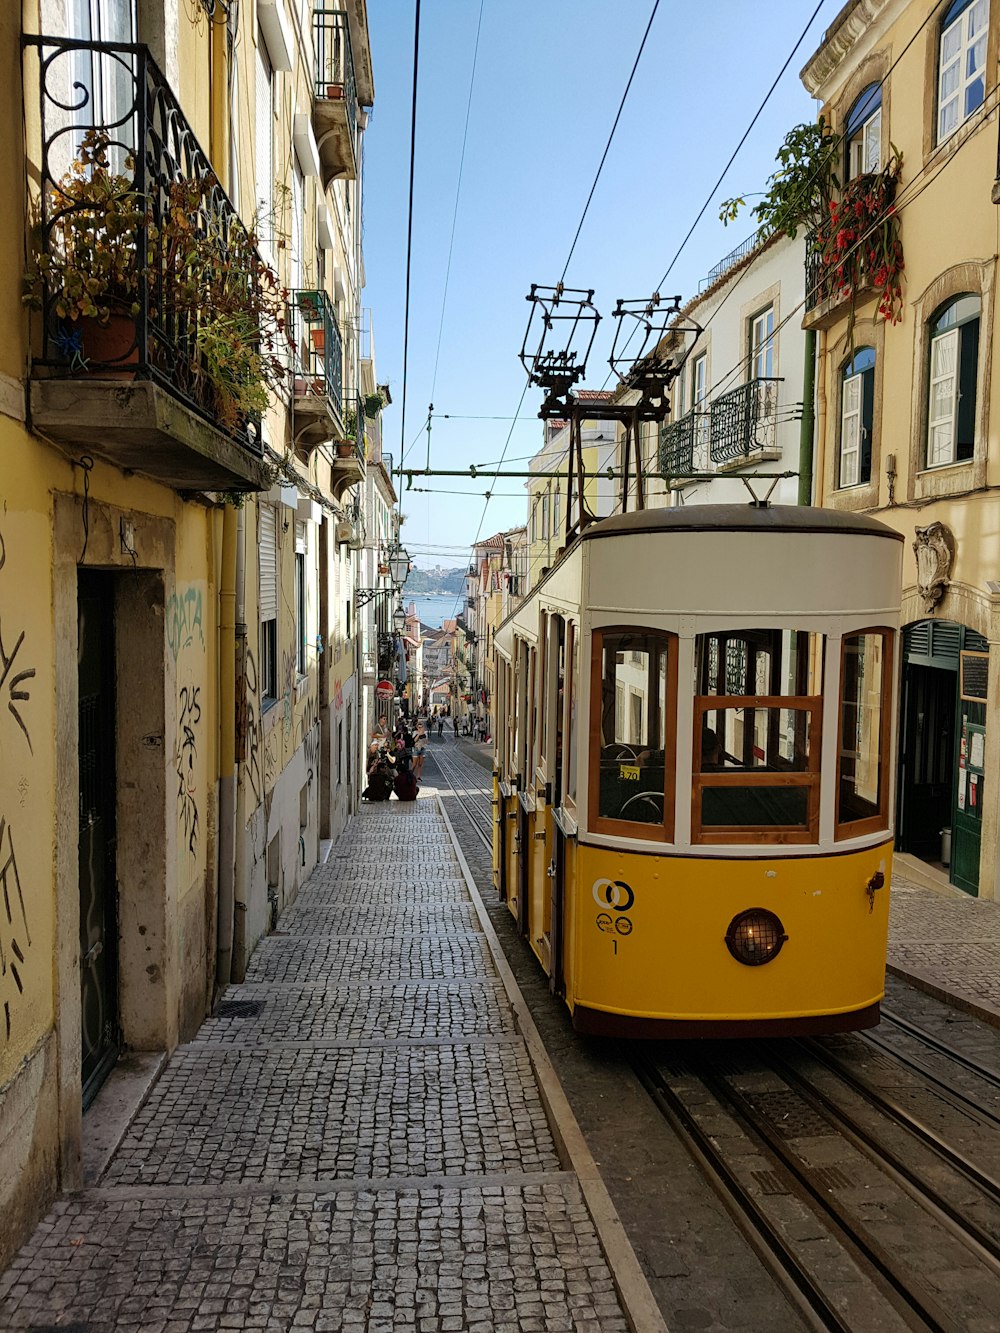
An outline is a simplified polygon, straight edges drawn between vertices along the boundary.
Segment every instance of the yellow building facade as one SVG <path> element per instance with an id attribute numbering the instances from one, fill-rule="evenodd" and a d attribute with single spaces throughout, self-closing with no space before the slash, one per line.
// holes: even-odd
<path id="1" fill-rule="evenodd" d="M 911 548 L 904 566 L 897 833 L 899 849 L 968 892 L 996 898 L 1000 737 L 1000 447 L 993 398 L 1000 400 L 1000 367 L 991 355 L 996 333 L 997 171 L 996 68 L 1000 23 L 997 0 L 858 0 L 843 8 L 801 76 L 839 138 L 837 167 L 843 186 L 834 204 L 838 223 L 825 229 L 825 253 L 807 261 L 806 327 L 818 331 L 815 495 L 821 505 L 870 513 L 902 532 Z M 830 276 L 841 264 L 854 282 Z"/>
<path id="2" fill-rule="evenodd" d="M 11 76 L 0 91 L 7 127 L 8 188 L 0 198 L 0 620 L 0 1118 L 0 1264 L 4 1264 L 58 1190 L 79 1184 L 83 1113 L 124 1051 L 167 1052 L 194 1033 L 226 981 L 241 975 L 250 951 L 346 821 L 358 793 L 357 653 L 351 610 L 355 556 L 337 532 L 365 468 L 363 448 L 347 427 L 359 390 L 360 196 L 364 109 L 374 99 L 364 0 L 332 16 L 278 0 L 236 5 L 25 0 L 0 11 L 0 56 Z M 261 321 L 275 317 L 274 365 L 262 367 Z M 82 273 L 98 312 L 87 314 L 74 283 Z M 33 308 L 21 304 L 26 275 Z"/>

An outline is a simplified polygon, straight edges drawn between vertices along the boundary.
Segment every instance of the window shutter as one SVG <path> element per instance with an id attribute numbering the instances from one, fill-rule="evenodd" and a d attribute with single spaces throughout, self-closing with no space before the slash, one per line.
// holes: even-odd
<path id="1" fill-rule="evenodd" d="M 840 487 L 855 486 L 858 482 L 858 467 L 860 450 L 862 382 L 862 374 L 857 374 L 843 379 L 840 466 Z"/>
<path id="2" fill-rule="evenodd" d="M 295 549 L 297 554 L 306 554 L 307 550 L 307 533 L 305 521 L 300 520 L 296 520 L 295 525 Z"/>
<path id="3" fill-rule="evenodd" d="M 935 466 L 953 461 L 954 453 L 956 396 L 956 372 L 959 329 L 952 329 L 932 339 L 931 347 L 930 382 L 928 419 L 927 466 Z"/>
<path id="4" fill-rule="evenodd" d="M 258 233 L 261 249 L 267 257 L 271 249 L 273 221 L 273 148 L 272 144 L 273 122 L 272 77 L 271 67 L 266 53 L 262 34 L 258 33 L 255 88 L 256 144 L 256 198 L 258 218 Z"/>
<path id="5" fill-rule="evenodd" d="M 276 534 L 276 511 L 273 506 L 265 504 L 260 506 L 259 515 L 260 619 L 264 621 L 277 618 L 277 557 Z"/>

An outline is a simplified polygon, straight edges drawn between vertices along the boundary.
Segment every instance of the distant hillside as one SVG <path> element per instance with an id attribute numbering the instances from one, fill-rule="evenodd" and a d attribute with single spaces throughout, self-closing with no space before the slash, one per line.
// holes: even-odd
<path id="1" fill-rule="evenodd" d="M 426 571 L 416 567 L 412 568 L 406 582 L 406 595 L 448 594 L 457 595 L 463 591 L 467 567 L 451 568 L 444 568 L 437 566 Z"/>

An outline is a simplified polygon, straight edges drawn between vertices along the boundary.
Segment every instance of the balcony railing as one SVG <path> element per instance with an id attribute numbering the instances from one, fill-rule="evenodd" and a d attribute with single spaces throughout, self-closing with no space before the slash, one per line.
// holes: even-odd
<path id="1" fill-rule="evenodd" d="M 810 231 L 805 237 L 805 315 L 828 303 L 835 307 L 850 299 L 854 288 L 860 291 L 868 290 L 873 286 L 868 252 L 879 247 L 872 240 L 880 221 L 892 214 L 896 190 L 896 177 L 883 172 L 855 177 L 845 186 L 847 212 L 852 198 L 864 204 L 863 222 L 858 225 L 858 240 L 848 240 L 844 251 L 838 251 L 830 239 L 839 235 L 838 223 Z M 877 265 L 883 262 L 879 259 L 872 261 Z"/>
<path id="2" fill-rule="evenodd" d="M 677 421 L 666 424 L 661 428 L 659 450 L 660 473 L 666 480 L 691 474 L 710 470 L 709 443 L 709 414 L 705 411 L 692 409 Z"/>
<path id="3" fill-rule="evenodd" d="M 356 172 L 355 152 L 357 141 L 358 115 L 358 98 L 353 55 L 347 13 L 341 10 L 318 9 L 314 13 L 313 24 L 315 59 L 315 110 L 320 151 L 326 171 L 333 177 L 346 175 L 353 178 Z"/>
<path id="4" fill-rule="evenodd" d="M 258 457 L 263 453 L 258 412 L 226 413 L 211 363 L 227 332 L 199 296 L 208 265 L 188 262 L 209 252 L 241 269 L 232 281 L 247 285 L 260 283 L 262 267 L 251 236 L 222 189 L 169 84 L 145 47 L 26 35 L 24 45 L 37 51 L 41 144 L 39 239 L 43 353 L 34 363 L 64 378 L 112 374 L 159 385 L 215 427 Z M 98 336 L 97 321 L 60 317 L 68 268 L 86 268 L 104 289 L 101 297 L 124 312 L 115 316 L 117 346 Z M 108 181 L 107 224 L 95 202 L 95 184 Z M 105 166 L 86 165 L 80 150 L 97 143 Z M 260 348 L 256 320 L 251 331 L 240 325 L 243 342 Z M 177 211 L 185 200 L 191 205 L 181 238 Z M 247 301 L 248 313 L 260 307 L 252 294 Z"/>
<path id="5" fill-rule="evenodd" d="M 296 399 L 317 399 L 328 404 L 339 421 L 343 411 L 343 347 L 335 310 L 327 292 L 320 290 L 296 290 L 291 295 L 292 328 L 294 343 L 294 386 Z"/>
<path id="6" fill-rule="evenodd" d="M 743 261 L 757 246 L 761 240 L 761 233 L 757 231 L 728 254 L 717 264 L 713 267 L 699 285 L 699 292 L 713 285 L 728 271 Z"/>
<path id="7" fill-rule="evenodd" d="M 755 378 L 716 398 L 711 404 L 710 419 L 710 456 L 713 464 L 719 466 L 747 460 L 762 452 L 774 451 L 776 444 L 777 386 L 782 380 L 773 378 Z"/>

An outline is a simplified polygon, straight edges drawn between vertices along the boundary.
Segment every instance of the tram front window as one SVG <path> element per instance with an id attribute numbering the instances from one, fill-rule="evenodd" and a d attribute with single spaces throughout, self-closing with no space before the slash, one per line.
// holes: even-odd
<path id="1" fill-rule="evenodd" d="M 823 637 L 804 631 L 757 628 L 698 636 L 696 646 L 694 777 L 694 841 L 802 841 L 815 834 L 818 808 Z"/>
<path id="2" fill-rule="evenodd" d="M 600 818 L 662 825 L 664 810 L 664 756 L 666 736 L 668 647 L 664 638 L 648 632 L 606 632 L 601 635 L 600 659 L 600 736 L 597 813 Z"/>

